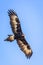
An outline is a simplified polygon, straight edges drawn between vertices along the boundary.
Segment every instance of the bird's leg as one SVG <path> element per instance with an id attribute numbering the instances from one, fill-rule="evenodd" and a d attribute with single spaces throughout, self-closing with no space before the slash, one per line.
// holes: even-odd
<path id="1" fill-rule="evenodd" d="M 14 41 L 15 37 L 14 35 L 8 35 L 8 37 L 3 41 L 10 41 L 10 42 Z"/>

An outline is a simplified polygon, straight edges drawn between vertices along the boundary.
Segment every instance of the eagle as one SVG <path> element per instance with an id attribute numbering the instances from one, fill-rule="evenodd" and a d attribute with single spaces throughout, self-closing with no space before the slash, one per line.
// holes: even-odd
<path id="1" fill-rule="evenodd" d="M 14 10 L 10 9 L 9 11 L 8 9 L 8 15 L 10 19 L 10 23 L 13 34 L 14 35 L 8 35 L 8 37 L 3 41 L 7 41 L 11 42 L 15 40 L 17 41 L 18 46 L 19 46 L 21 51 L 23 51 L 23 52 L 27 58 L 30 58 L 32 56 L 33 52 L 30 46 L 26 40 L 25 37 L 24 33 L 22 31 L 20 21 L 17 14 Z"/>

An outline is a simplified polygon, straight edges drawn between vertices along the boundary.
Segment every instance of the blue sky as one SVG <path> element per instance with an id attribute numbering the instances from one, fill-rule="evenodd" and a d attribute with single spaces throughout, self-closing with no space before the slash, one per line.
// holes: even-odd
<path id="1" fill-rule="evenodd" d="M 43 0 L 32 0 L 34 1 L 30 0 L 0 0 L 0 65 L 43 65 Z M 14 9 L 16 11 L 21 22 L 20 21 L 23 32 L 25 35 L 26 40 L 27 40 L 31 47 L 33 51 L 33 54 L 31 58 L 29 59 L 26 58 L 24 54 L 19 48 L 16 42 L 16 41 L 11 42 L 13 43 L 7 42 L 4 41 L 4 40 L 7 36 L 9 34 L 13 34 L 11 29 L 10 26 L 9 18 L 7 13 L 8 9 Z"/>

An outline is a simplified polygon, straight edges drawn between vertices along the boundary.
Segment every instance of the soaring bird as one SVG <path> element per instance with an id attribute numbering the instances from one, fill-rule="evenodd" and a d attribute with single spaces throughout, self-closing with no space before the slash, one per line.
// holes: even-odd
<path id="1" fill-rule="evenodd" d="M 4 40 L 6 41 L 10 41 L 11 42 L 15 40 L 16 40 L 18 45 L 20 48 L 20 50 L 22 50 L 26 57 L 29 58 L 31 57 L 33 52 L 32 51 L 31 47 L 30 46 L 26 40 L 21 28 L 20 22 L 18 16 L 14 10 L 10 9 L 9 11 L 8 9 L 8 15 L 10 19 L 10 23 L 13 34 L 14 35 L 8 35 L 8 37 Z"/>

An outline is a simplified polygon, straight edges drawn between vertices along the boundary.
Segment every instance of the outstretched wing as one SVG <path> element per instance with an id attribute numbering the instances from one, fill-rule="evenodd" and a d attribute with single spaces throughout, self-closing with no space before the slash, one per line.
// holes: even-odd
<path id="1" fill-rule="evenodd" d="M 10 18 L 10 23 L 12 30 L 13 34 L 14 32 L 14 36 L 12 35 L 11 37 L 11 35 L 6 39 L 4 40 L 7 41 L 14 41 L 12 40 L 16 39 L 19 46 L 22 51 L 23 51 L 27 58 L 29 57 L 29 59 L 32 55 L 32 51 L 30 46 L 25 39 L 25 38 L 21 29 L 21 27 L 19 19 L 17 15 L 13 10 L 9 10 L 8 13 L 8 14 Z"/>
<path id="2" fill-rule="evenodd" d="M 30 46 L 27 42 L 24 37 L 22 39 L 22 37 L 19 39 L 17 39 L 17 42 L 21 50 L 23 51 L 27 58 L 30 58 L 31 57 L 33 52 L 32 51 Z"/>
<path id="3" fill-rule="evenodd" d="M 22 34 L 22 32 L 20 22 L 18 17 L 15 11 L 11 10 L 8 10 L 8 14 L 10 18 L 10 23 L 12 30 L 14 34 Z"/>

